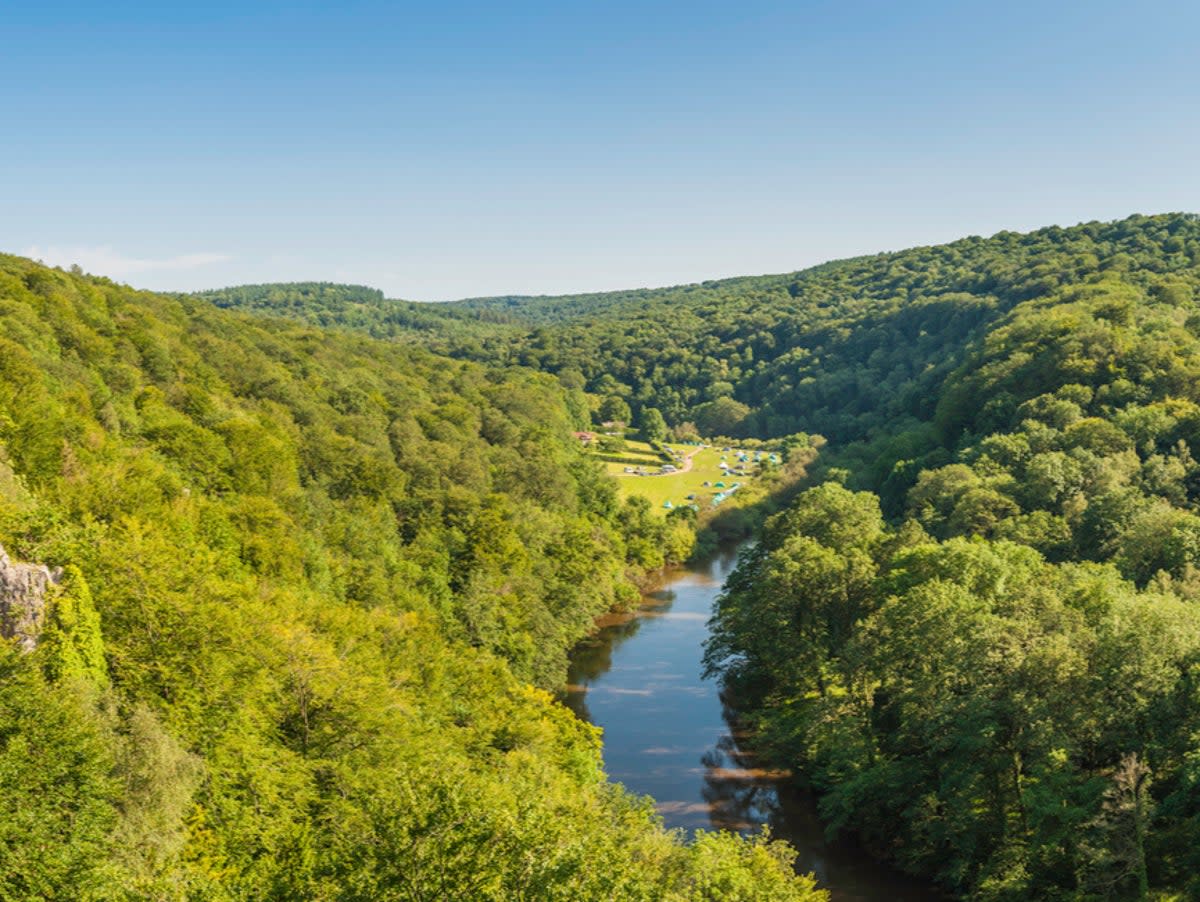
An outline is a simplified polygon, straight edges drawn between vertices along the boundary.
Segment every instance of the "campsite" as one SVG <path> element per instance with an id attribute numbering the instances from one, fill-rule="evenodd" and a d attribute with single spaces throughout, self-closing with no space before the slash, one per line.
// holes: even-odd
<path id="1" fill-rule="evenodd" d="M 661 452 L 645 441 L 625 439 L 620 450 L 608 450 L 596 445 L 590 445 L 592 452 L 602 460 L 608 473 L 616 479 L 622 497 L 641 496 L 649 501 L 653 510 L 664 516 L 681 507 L 691 506 L 701 514 L 722 506 L 741 502 L 750 495 L 742 495 L 767 472 L 781 464 L 781 455 L 773 450 L 741 448 L 730 444 L 668 442 L 660 444 Z"/>

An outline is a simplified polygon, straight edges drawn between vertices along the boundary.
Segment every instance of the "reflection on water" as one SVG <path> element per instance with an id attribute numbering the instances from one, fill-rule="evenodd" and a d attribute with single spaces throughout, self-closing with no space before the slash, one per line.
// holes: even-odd
<path id="1" fill-rule="evenodd" d="M 790 840 L 799 852 L 798 869 L 814 872 L 836 900 L 875 902 L 923 902 L 941 897 L 881 865 L 848 842 L 827 842 L 812 799 L 793 789 L 788 772 L 765 769 L 739 746 L 714 682 L 701 679 L 701 656 L 712 606 L 736 560 L 734 551 L 677 573 L 663 589 L 648 596 L 639 612 L 605 618 L 599 631 L 573 652 L 565 703 L 580 717 L 604 728 L 604 759 L 609 775 L 637 793 L 652 795 L 667 826 L 691 830 L 716 827 L 749 833 L 768 823 L 775 835 Z"/>
<path id="2" fill-rule="evenodd" d="M 716 827 L 743 832 L 756 830 L 762 822 L 777 825 L 780 819 L 778 789 L 791 775 L 786 771 L 773 771 L 755 766 L 755 762 L 740 753 L 732 736 L 728 734 L 718 740 L 716 747 L 705 752 L 701 757 L 704 768 L 704 785 L 701 791 L 707 805 L 711 823 Z"/>

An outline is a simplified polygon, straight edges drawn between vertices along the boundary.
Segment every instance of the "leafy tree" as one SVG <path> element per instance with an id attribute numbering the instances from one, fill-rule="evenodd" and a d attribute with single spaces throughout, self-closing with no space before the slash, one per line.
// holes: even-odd
<path id="1" fill-rule="evenodd" d="M 740 436 L 743 432 L 745 422 L 751 409 L 745 404 L 728 397 L 720 397 L 713 401 L 699 405 L 693 413 L 697 427 L 703 434 L 711 436 Z"/>
<path id="2" fill-rule="evenodd" d="M 6 800 L 0 820 L 0 900 L 54 899 L 102 899 L 114 888 L 108 866 L 112 828 L 117 822 L 117 789 L 110 776 L 112 757 L 97 717 L 73 690 L 48 686 L 38 669 L 11 647 L 0 648 L 0 788 Z"/>
<path id="3" fill-rule="evenodd" d="M 600 422 L 615 422 L 625 424 L 631 423 L 632 414 L 628 403 L 621 397 L 614 395 L 610 395 L 603 400 L 597 412 Z"/>
<path id="4" fill-rule="evenodd" d="M 651 443 L 664 441 L 667 437 L 668 433 L 667 425 L 661 412 L 657 408 L 649 407 L 642 410 L 639 420 L 639 428 L 642 438 L 646 441 Z"/>
<path id="5" fill-rule="evenodd" d="M 99 616 L 95 608 L 90 590 L 78 566 L 68 565 L 50 602 L 46 625 L 40 640 L 41 650 L 47 675 L 53 681 L 87 680 L 97 685 L 107 684 L 107 672 Z"/>

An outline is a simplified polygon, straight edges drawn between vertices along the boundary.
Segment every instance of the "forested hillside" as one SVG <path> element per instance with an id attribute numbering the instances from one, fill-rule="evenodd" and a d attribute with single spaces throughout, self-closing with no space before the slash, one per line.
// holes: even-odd
<path id="1" fill-rule="evenodd" d="M 1196 285 L 1200 248 L 1200 221 L 1193 215 L 1176 214 L 965 239 L 944 245 L 834 262 L 792 274 L 734 279 L 669 288 L 556 298 L 494 298 L 439 304 L 345 305 L 343 316 L 326 306 L 293 305 L 288 314 L 365 330 L 377 336 L 416 339 L 458 356 L 523 365 L 580 378 L 588 392 L 623 397 L 632 407 L 635 420 L 643 406 L 659 408 L 671 426 L 694 420 L 702 433 L 775 438 L 800 431 L 821 434 L 840 445 L 894 435 L 913 423 L 930 420 L 940 384 L 962 361 L 966 346 L 1019 303 L 1068 287 L 1110 278 L 1153 292 L 1185 291 Z"/>
<path id="2" fill-rule="evenodd" d="M 832 829 L 855 831 L 880 853 L 975 899 L 1102 899 L 1197 898 L 1200 867 L 1200 578 L 1200 315 L 1195 303 L 1198 258 L 1193 217 L 1129 221 L 1095 231 L 1120 237 L 1104 254 L 1082 258 L 1062 252 L 1035 265 L 1043 278 L 995 310 L 951 358 L 959 364 L 932 382 L 910 428 L 883 408 L 877 455 L 844 455 L 851 472 L 835 471 L 769 524 L 761 542 L 743 561 L 714 619 L 708 659 L 748 717 L 769 757 L 792 766 L 818 790 Z M 853 492 L 840 481 L 881 490 Z"/>
<path id="3" fill-rule="evenodd" d="M 415 344 L 452 356 L 458 378 L 505 386 L 493 397 L 477 388 L 478 437 L 492 447 L 486 410 L 510 396 L 511 386 L 543 394 L 516 423 L 517 433 L 558 416 L 561 430 L 606 399 L 663 411 L 668 428 L 696 424 L 705 435 L 779 437 L 802 431 L 829 437 L 815 484 L 768 524 L 719 605 L 707 656 L 770 759 L 790 768 L 818 792 L 831 829 L 856 833 L 878 853 L 965 896 L 990 900 L 1195 898 L 1200 891 L 1200 463 L 1200 217 L 1176 214 L 996 236 L 829 264 L 800 273 L 577 298 L 474 300 L 436 307 L 325 293 L 323 301 L 294 303 L 285 286 L 231 290 L 221 300 L 327 325 L 337 355 L 404 362 L 429 391 L 446 363 Z M 435 541 L 423 547 L 398 515 L 397 559 L 440 576 L 411 603 L 448 643 L 467 643 L 548 686 L 565 647 L 593 610 L 580 600 L 566 612 L 532 587 L 513 590 L 502 551 L 469 558 L 469 578 L 456 578 L 454 505 L 462 477 L 443 474 Z M 546 437 L 561 495 L 526 498 L 520 485 L 471 484 L 539 512 L 570 510 L 605 537 L 599 551 L 580 541 L 575 572 L 604 572 L 607 600 L 620 597 L 622 566 L 654 564 L 644 508 L 614 509 L 611 493 L 566 446 Z M 49 473 L 62 498 L 73 498 L 70 474 L 129 432 L 154 460 L 178 453 L 157 445 L 151 418 L 134 428 L 93 401 L 99 446 L 15 423 L 5 440 L 40 449 L 21 467 Z M 66 555 L 54 544 L 64 521 L 9 513 L 6 536 L 27 556 L 57 564 L 100 554 L 103 541 Z M 320 358 L 314 333 L 222 315 L 225 330 L 266 335 L 310 366 Z M 216 430 L 159 385 L 152 349 L 129 364 L 199 426 Z M 183 298 L 171 309 L 206 336 L 215 310 Z M 303 565 L 337 592 L 347 569 Z M 523 517 L 504 507 L 497 516 L 528 544 Z M 220 383 L 238 387 L 247 369 L 239 358 Z M 79 389 L 57 402 L 72 411 L 95 391 Z M 298 477 L 308 495 L 329 457 Z M 318 548 L 340 548 L 321 514 Z M 304 383 L 303 399 L 326 399 L 320 379 Z M 534 583 L 561 565 L 530 560 Z M 451 553 L 414 559 L 413 549 L 440 544 Z M 541 640 L 522 645 L 511 636 L 551 636 L 549 657 Z M 84 353 L 60 338 L 62 360 Z M 514 363 L 559 377 L 548 383 Z M 212 503 L 235 503 L 215 485 Z M 440 440 L 417 416 L 421 437 Z M 511 589 L 519 602 L 494 601 Z"/>
<path id="4" fill-rule="evenodd" d="M 1200 691 L 1200 307 L 1200 218 L 1172 214 L 998 236 L 835 263 L 797 274 L 593 297 L 470 301 L 438 309 L 448 324 L 426 333 L 455 354 L 548 369 L 595 393 L 662 410 L 671 426 L 692 420 L 710 433 L 769 436 L 804 430 L 829 436 L 827 479 L 772 521 L 731 582 L 714 622 L 708 657 L 774 762 L 791 767 L 819 792 L 831 829 L 857 833 L 880 854 L 978 899 L 1119 899 L 1200 895 Z M 498 320 L 491 334 L 459 330 Z"/>
<path id="5" fill-rule="evenodd" d="M 222 308 L 237 307 L 269 314 L 284 315 L 290 312 L 301 312 L 309 316 L 318 316 L 325 311 L 336 311 L 340 313 L 350 306 L 378 307 L 387 303 L 382 291 L 365 286 L 323 282 L 299 282 L 293 283 L 250 285 L 200 292 L 196 295 Z"/>
<path id="6" fill-rule="evenodd" d="M 424 346 L 446 350 L 452 345 L 457 348 L 469 337 L 486 335 L 493 336 L 501 329 L 517 338 L 523 330 L 514 325 L 505 329 L 508 317 L 474 309 L 461 309 L 455 304 L 435 304 L 386 299 L 380 290 L 364 286 L 322 282 L 294 282 L 242 285 L 197 292 L 189 296 L 205 300 L 223 308 L 235 308 L 266 315 L 292 318 L 324 327 L 364 332 L 374 337 L 416 339 Z M 453 343 L 445 340 L 446 333 L 454 335 Z"/>
<path id="7" fill-rule="evenodd" d="M 663 525 L 638 504 L 623 504 L 571 436 L 577 404 L 556 379 L 528 371 L 450 360 L 412 346 L 222 310 L 203 300 L 150 294 L 0 256 L 0 543 L 12 558 L 64 569 L 44 600 L 36 650 L 0 644 L 0 899 L 358 899 L 362 900 L 817 899 L 810 881 L 792 876 L 786 848 L 713 833 L 688 846 L 659 827 L 648 805 L 604 781 L 596 733 L 553 702 L 546 689 L 561 686 L 566 652 L 601 612 L 637 597 L 630 579 L 662 563 Z M 310 297 L 373 303 L 373 295 L 315 287 Z"/>

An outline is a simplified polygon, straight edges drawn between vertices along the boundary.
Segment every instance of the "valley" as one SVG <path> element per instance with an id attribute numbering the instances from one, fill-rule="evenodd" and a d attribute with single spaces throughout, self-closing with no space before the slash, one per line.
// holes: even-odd
<path id="1" fill-rule="evenodd" d="M 0 787 L 14 803 L 1 821 L 3 898 L 144 898 L 820 900 L 876 873 L 966 899 L 1185 899 L 1197 892 L 1200 615 L 1200 218 L 1167 214 L 980 238 L 831 263 L 797 273 L 574 298 L 501 298 L 425 306 L 334 283 L 259 285 L 188 295 L 156 294 L 15 257 L 0 257 L 0 542 L 9 560 L 53 576 L 7 625 L 0 663 Z M 699 562 L 749 536 L 753 541 L 717 584 Z M 807 798 L 808 840 L 780 821 L 784 797 Z M 829 862 L 844 848 L 864 850 L 846 876 Z M 665 580 L 674 585 L 645 608 L 642 592 Z M 736 710 L 737 734 L 727 732 L 718 697 Z M 557 701 L 567 684 L 581 719 Z"/>

